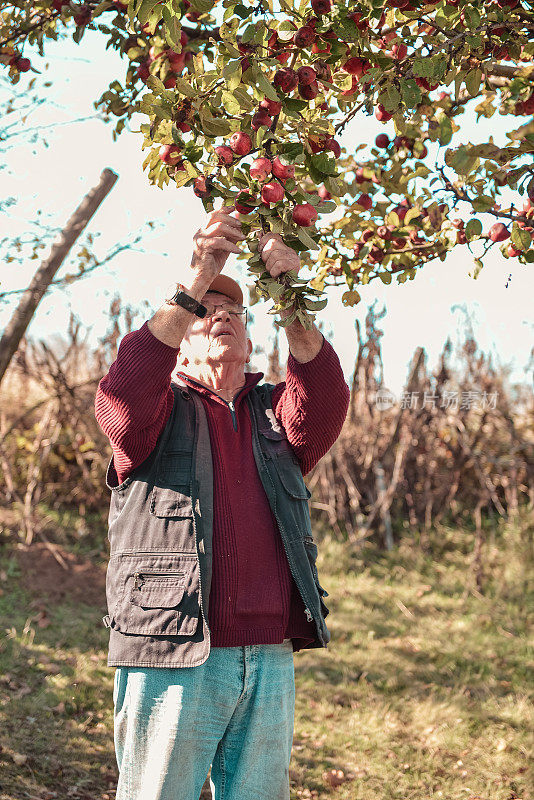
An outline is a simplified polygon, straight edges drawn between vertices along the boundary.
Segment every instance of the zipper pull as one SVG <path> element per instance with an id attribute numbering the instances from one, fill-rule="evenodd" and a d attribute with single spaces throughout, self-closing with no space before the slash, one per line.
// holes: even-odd
<path id="1" fill-rule="evenodd" d="M 307 608 L 305 608 L 305 613 L 308 621 L 311 622 L 313 619 L 313 617 L 309 609 Z"/>
<path id="2" fill-rule="evenodd" d="M 137 572 L 134 575 L 134 589 L 138 589 L 143 584 L 139 582 L 141 574 L 142 573 Z"/>

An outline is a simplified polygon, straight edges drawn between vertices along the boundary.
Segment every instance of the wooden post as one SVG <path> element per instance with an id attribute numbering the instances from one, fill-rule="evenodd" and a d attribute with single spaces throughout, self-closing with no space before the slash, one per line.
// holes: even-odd
<path id="1" fill-rule="evenodd" d="M 0 383 L 31 321 L 40 302 L 76 240 L 87 225 L 117 180 L 118 175 L 106 167 L 102 172 L 99 183 L 89 191 L 71 217 L 52 248 L 49 256 L 36 271 L 28 288 L 22 295 L 20 300 L 0 339 Z"/>

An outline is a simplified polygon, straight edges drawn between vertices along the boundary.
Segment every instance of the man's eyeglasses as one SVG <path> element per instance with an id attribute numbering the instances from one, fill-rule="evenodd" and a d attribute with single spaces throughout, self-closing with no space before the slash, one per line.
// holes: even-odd
<path id="1" fill-rule="evenodd" d="M 206 317 L 213 316 L 220 309 L 226 311 L 235 318 L 240 318 L 244 320 L 245 324 L 247 324 L 248 310 L 239 304 L 233 303 L 213 304 L 209 302 L 203 302 L 203 304 L 207 310 Z"/>

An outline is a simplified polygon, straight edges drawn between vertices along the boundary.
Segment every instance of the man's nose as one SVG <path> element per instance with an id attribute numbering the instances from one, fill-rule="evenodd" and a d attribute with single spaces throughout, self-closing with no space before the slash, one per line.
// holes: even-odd
<path id="1" fill-rule="evenodd" d="M 222 316 L 225 319 L 229 320 L 231 319 L 229 311 L 225 309 L 219 308 L 214 312 L 213 317 L 214 318 L 218 318 Z"/>

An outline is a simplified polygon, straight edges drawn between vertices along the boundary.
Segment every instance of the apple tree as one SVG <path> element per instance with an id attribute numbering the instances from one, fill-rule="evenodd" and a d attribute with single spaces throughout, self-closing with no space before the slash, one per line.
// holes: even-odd
<path id="1" fill-rule="evenodd" d="M 208 212 L 218 197 L 237 208 L 246 234 L 246 258 L 260 296 L 273 299 L 276 309 L 290 307 L 305 326 L 326 303 L 323 290 L 331 284 L 347 285 L 342 300 L 350 306 L 360 301 L 358 286 L 377 279 L 387 284 L 412 280 L 426 262 L 444 258 L 456 247 L 468 247 L 474 258 L 473 278 L 477 275 L 490 248 L 499 246 L 505 257 L 525 265 L 534 262 L 534 3 L 527 0 L 428 0 L 345 0 L 144 0 L 89 2 L 70 0 L 19 1 L 0 11 L 0 60 L 14 84 L 34 68 L 26 51 L 33 45 L 43 54 L 48 40 L 71 35 L 82 48 L 86 29 L 96 29 L 125 60 L 125 74 L 114 77 L 95 105 L 114 123 L 113 138 L 118 137 L 135 112 L 147 119 L 140 126 L 148 180 L 162 189 L 172 181 L 179 188 L 192 188 Z M 274 280 L 264 270 L 257 248 L 257 230 L 278 232 L 312 270 L 310 281 L 290 273 Z M 367 113 L 389 127 L 372 142 L 361 142 L 353 152 L 345 152 L 339 140 L 344 130 Z M 483 133 L 483 142 L 471 143 L 462 134 L 462 119 L 472 106 Z M 495 115 L 510 117 L 506 145 L 498 145 L 491 134 L 491 118 Z"/>

